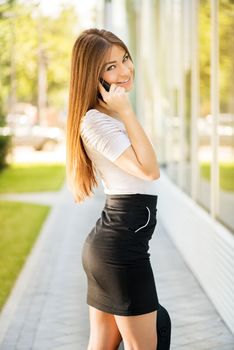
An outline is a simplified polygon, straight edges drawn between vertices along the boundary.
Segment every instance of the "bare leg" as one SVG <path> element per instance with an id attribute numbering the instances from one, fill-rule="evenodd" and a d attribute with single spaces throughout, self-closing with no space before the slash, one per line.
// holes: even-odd
<path id="1" fill-rule="evenodd" d="M 93 307 L 89 306 L 90 324 L 90 335 L 89 342 L 87 350 L 117 350 L 122 339 L 121 335 L 116 324 L 114 315 L 101 311 Z"/>
<path id="2" fill-rule="evenodd" d="M 114 316 L 118 327 L 123 339 L 124 345 L 125 350 L 155 350 L 157 347 L 157 333 L 156 329 L 157 315 L 157 311 L 141 315 L 133 316 L 120 316 L 116 315 Z"/>

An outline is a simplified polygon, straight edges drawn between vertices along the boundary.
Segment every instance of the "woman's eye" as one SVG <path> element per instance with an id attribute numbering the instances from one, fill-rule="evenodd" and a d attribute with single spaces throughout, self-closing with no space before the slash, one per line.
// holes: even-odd
<path id="1" fill-rule="evenodd" d="M 113 65 L 111 67 L 110 65 L 107 69 L 107 70 L 111 70 L 112 67 L 116 67 Z"/>
<path id="2" fill-rule="evenodd" d="M 113 69 L 111 68 L 116 66 L 114 65 L 112 65 L 107 68 L 108 71 L 111 70 Z M 129 57 L 129 55 L 126 55 L 123 60 L 124 61 L 126 61 Z"/>

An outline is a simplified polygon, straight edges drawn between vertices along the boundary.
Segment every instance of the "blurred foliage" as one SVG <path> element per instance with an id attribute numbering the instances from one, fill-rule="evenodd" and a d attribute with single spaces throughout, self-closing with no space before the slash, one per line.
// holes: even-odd
<path id="1" fill-rule="evenodd" d="M 211 63 L 210 59 L 211 41 L 211 14 L 210 1 L 204 0 L 205 1 L 200 1 L 199 6 L 199 14 L 198 18 L 199 22 L 199 55 L 200 77 L 200 105 L 201 110 L 200 115 L 205 116 L 210 113 L 210 85 Z"/>
<path id="2" fill-rule="evenodd" d="M 228 0 L 220 0 L 219 3 L 218 17 L 219 29 L 219 80 L 220 106 L 221 113 L 234 112 L 234 79 L 229 78 L 234 76 L 234 1 Z M 200 76 L 200 91 L 201 111 L 201 115 L 206 115 L 210 113 L 210 84 L 211 64 L 210 60 L 211 38 L 211 20 L 210 16 L 211 12 L 210 4 L 210 0 L 200 1 L 199 16 L 199 42 Z"/>
<path id="3" fill-rule="evenodd" d="M 225 191 L 234 192 L 234 184 L 233 180 L 234 176 L 234 164 L 233 162 L 229 162 L 227 163 L 220 163 L 219 166 L 220 188 Z M 209 162 L 204 162 L 200 163 L 200 171 L 201 177 L 209 181 L 211 180 L 211 167 Z"/>
<path id="4" fill-rule="evenodd" d="M 51 17 L 43 15 L 36 4 L 31 1 L 21 3 L 17 0 L 10 0 L 1 2 L 0 7 L 0 73 L 1 82 L 0 91 L 0 119 L 7 111 L 10 91 L 11 69 L 11 61 L 14 65 L 16 84 L 16 92 L 17 100 L 21 102 L 27 102 L 37 105 L 38 56 L 39 46 L 43 52 L 46 62 L 48 92 L 48 104 L 58 108 L 64 108 L 68 88 L 70 69 L 70 65 L 71 49 L 80 29 L 76 11 L 71 5 L 64 5 L 61 10 L 60 14 L 56 17 Z"/>
<path id="5" fill-rule="evenodd" d="M 6 167 L 7 165 L 6 159 L 7 155 L 10 151 L 12 147 L 11 139 L 12 141 L 11 135 L 7 136 L 0 135 L 0 170 Z"/>
<path id="6" fill-rule="evenodd" d="M 221 113 L 230 113 L 234 114 L 234 0 L 221 0 L 219 3 L 219 27 L 220 63 L 219 77 L 220 95 L 220 107 Z"/>

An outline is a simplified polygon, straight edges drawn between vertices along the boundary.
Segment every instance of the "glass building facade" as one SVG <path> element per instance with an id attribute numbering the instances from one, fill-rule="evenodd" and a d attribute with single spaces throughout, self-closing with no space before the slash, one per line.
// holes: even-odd
<path id="1" fill-rule="evenodd" d="M 207 0 L 198 1 L 190 0 L 147 0 L 145 1 L 127 1 L 128 20 L 131 36 L 130 40 L 138 65 L 138 94 L 144 94 L 144 102 L 138 110 L 143 111 L 148 129 L 151 134 L 157 148 L 160 162 L 172 181 L 215 218 L 234 233 L 234 77 L 234 2 L 230 0 L 211 1 Z"/>

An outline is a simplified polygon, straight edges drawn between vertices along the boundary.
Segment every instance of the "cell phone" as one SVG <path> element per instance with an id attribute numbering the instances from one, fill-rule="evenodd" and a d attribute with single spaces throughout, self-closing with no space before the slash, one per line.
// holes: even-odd
<path id="1" fill-rule="evenodd" d="M 100 81 L 103 86 L 106 90 L 107 91 L 111 90 L 110 89 L 110 84 L 103 79 L 101 77 Z M 104 103 L 104 101 L 100 92 L 98 94 L 98 98 L 100 98 Z"/>
<path id="2" fill-rule="evenodd" d="M 108 91 L 110 90 L 110 84 L 103 79 L 100 79 L 101 84 L 103 85 L 107 92 Z"/>

